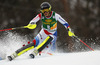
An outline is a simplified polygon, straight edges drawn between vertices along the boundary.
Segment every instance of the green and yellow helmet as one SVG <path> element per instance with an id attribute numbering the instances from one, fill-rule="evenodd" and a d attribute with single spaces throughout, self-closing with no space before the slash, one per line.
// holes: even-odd
<path id="1" fill-rule="evenodd" d="M 48 2 L 44 2 L 40 5 L 41 9 L 40 11 L 43 13 L 44 13 L 44 9 L 48 11 L 51 11 L 51 6 Z"/>

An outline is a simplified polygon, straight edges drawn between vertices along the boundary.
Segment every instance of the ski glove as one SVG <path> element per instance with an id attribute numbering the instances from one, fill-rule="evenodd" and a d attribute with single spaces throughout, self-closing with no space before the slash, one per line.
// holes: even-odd
<path id="1" fill-rule="evenodd" d="M 37 25 L 35 24 L 28 24 L 28 25 L 24 27 L 31 29 L 35 29 Z"/>
<path id="2" fill-rule="evenodd" d="M 76 36 L 75 35 L 72 31 L 71 33 L 71 28 L 69 28 L 71 27 L 67 28 L 68 32 L 68 35 L 72 37 L 72 36 Z"/>

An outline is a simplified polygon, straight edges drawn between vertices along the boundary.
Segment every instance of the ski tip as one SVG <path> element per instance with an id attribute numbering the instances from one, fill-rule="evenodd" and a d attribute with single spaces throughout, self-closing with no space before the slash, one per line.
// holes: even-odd
<path id="1" fill-rule="evenodd" d="M 8 56 L 8 60 L 11 61 L 13 60 L 11 56 Z"/>
<path id="2" fill-rule="evenodd" d="M 32 58 L 34 58 L 36 57 L 32 54 L 28 55 Z"/>

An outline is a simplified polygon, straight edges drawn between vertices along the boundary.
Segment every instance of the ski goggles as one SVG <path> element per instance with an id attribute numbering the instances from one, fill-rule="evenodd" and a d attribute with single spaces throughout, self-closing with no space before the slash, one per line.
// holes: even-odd
<path id="1" fill-rule="evenodd" d="M 50 10 L 48 9 L 44 9 L 39 11 L 43 12 L 42 13 L 46 12 L 50 12 Z"/>

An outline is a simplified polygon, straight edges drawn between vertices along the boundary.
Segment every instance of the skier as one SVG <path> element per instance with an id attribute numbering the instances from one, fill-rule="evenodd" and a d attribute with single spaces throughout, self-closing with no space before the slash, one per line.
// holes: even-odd
<path id="1" fill-rule="evenodd" d="M 74 36 L 74 33 L 71 32 L 71 29 L 67 21 L 64 20 L 60 15 L 50 9 L 53 8 L 51 6 L 48 2 L 44 2 L 40 5 L 41 9 L 41 13 L 40 13 L 34 18 L 33 18 L 27 26 L 27 28 L 31 29 L 35 29 L 37 25 L 36 24 L 40 19 L 42 22 L 42 28 L 38 35 L 33 39 L 32 43 L 29 44 L 21 48 L 16 51 L 15 50 L 15 54 L 14 52 L 11 56 L 8 56 L 8 58 L 10 61 L 17 57 L 18 56 L 19 56 L 27 51 L 31 49 L 33 49 L 33 51 L 30 55 L 30 57 L 34 58 L 37 54 L 43 50 L 47 45 L 51 45 L 52 47 L 51 48 L 54 52 L 56 48 L 56 47 L 55 43 L 57 39 L 57 24 L 58 20 L 61 24 L 65 25 L 64 26 L 68 31 L 68 35 L 70 36 Z"/>

